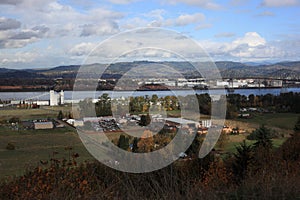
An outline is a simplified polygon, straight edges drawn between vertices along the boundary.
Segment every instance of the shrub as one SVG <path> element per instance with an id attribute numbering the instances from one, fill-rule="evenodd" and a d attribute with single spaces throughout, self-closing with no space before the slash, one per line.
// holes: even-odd
<path id="1" fill-rule="evenodd" d="M 7 150 L 15 150 L 15 145 L 12 143 L 8 143 L 6 147 Z"/>

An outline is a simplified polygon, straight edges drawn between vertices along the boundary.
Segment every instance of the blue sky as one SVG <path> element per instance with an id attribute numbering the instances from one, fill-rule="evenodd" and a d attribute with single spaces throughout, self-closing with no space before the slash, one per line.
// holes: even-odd
<path id="1" fill-rule="evenodd" d="M 299 0 L 235 0 L 219 1 L 197 0 L 157 0 L 151 1 L 129 0 L 109 0 L 103 1 L 81 0 L 0 0 L 0 67 L 13 68 L 46 68 L 60 65 L 81 64 L 83 60 L 95 46 L 105 39 L 125 31 L 141 27 L 154 27 L 165 28 L 179 32 L 197 41 L 211 57 L 214 61 L 223 60 L 246 62 L 273 62 L 291 60 L 299 60 L 300 50 L 300 4 Z"/>

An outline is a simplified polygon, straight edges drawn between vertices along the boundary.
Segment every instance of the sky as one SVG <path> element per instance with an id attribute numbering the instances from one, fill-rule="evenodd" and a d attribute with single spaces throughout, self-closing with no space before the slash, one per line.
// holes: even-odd
<path id="1" fill-rule="evenodd" d="M 98 44 L 121 33 L 143 27 L 156 27 L 175 31 L 192 39 L 202 47 L 214 61 L 261 62 L 299 61 L 300 49 L 300 0 L 224 0 L 220 1 L 198 0 L 155 0 L 151 1 L 129 0 L 107 0 L 103 1 L 77 0 L 0 0 L 0 68 L 15 68 L 19 69 L 34 68 L 46 68 L 64 65 L 81 64 L 83 61 Z M 119 49 L 117 45 L 111 49 Z"/>

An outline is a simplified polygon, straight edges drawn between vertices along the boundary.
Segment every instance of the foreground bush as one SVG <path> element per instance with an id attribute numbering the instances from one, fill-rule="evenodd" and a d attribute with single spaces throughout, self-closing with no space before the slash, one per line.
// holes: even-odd
<path id="1" fill-rule="evenodd" d="M 248 169 L 248 176 L 237 183 L 231 170 L 228 164 L 221 160 L 217 160 L 210 163 L 208 169 L 203 169 L 201 165 L 204 164 L 199 160 L 194 160 L 190 161 L 184 161 L 154 172 L 142 174 L 136 174 L 124 173 L 116 171 L 96 162 L 83 164 L 77 167 L 73 167 L 51 166 L 44 169 L 39 167 L 23 176 L 2 184 L 0 190 L 0 199 L 294 199 L 300 197 L 300 191 L 299 187 L 300 183 L 299 162 L 293 162 L 287 163 L 282 160 L 277 160 L 272 163 L 268 163 L 262 166 L 256 171 L 252 169 Z"/>

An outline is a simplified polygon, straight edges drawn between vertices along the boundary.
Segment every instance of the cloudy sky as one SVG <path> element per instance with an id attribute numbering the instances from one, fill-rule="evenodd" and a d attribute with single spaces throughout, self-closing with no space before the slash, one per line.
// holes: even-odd
<path id="1" fill-rule="evenodd" d="M 107 0 L 103 1 L 81 0 L 0 0 L 0 67 L 15 68 L 43 68 L 74 64 L 81 64 L 83 60 L 97 44 L 114 35 L 140 27 L 156 27 L 165 28 L 179 32 L 199 43 L 204 49 L 215 61 L 222 60 L 249 62 L 299 60 L 300 50 L 300 0 L 225 0 L 221 1 L 197 0 L 155 0 L 151 1 L 129 0 Z"/>

